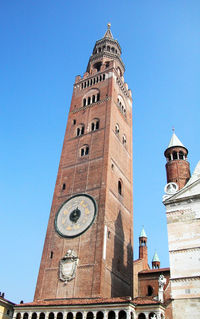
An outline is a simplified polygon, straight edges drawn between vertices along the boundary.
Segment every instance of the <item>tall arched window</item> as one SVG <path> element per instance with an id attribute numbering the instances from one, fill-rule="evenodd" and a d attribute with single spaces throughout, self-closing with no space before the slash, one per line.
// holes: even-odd
<path id="1" fill-rule="evenodd" d="M 119 134 L 120 130 L 119 125 L 120 124 L 116 123 L 115 128 L 115 133 L 118 134 Z"/>
<path id="2" fill-rule="evenodd" d="M 119 312 L 118 319 L 126 319 L 127 316 L 125 311 L 123 310 L 122 310 Z"/>
<path id="3" fill-rule="evenodd" d="M 57 315 L 57 319 L 63 319 L 63 313 L 61 312 L 60 311 Z"/>
<path id="4" fill-rule="evenodd" d="M 102 311 L 98 311 L 96 317 L 96 319 L 103 319 L 104 317 L 104 315 Z"/>
<path id="5" fill-rule="evenodd" d="M 70 311 L 67 315 L 67 319 L 73 319 L 73 313 L 71 312 Z"/>
<path id="6" fill-rule="evenodd" d="M 93 119 L 91 123 L 91 131 L 94 131 L 99 129 L 99 119 Z"/>
<path id="7" fill-rule="evenodd" d="M 28 319 L 28 313 L 26 311 L 23 316 L 23 319 Z"/>
<path id="8" fill-rule="evenodd" d="M 54 314 L 55 313 L 51 312 L 50 311 L 48 319 L 54 319 Z"/>
<path id="9" fill-rule="evenodd" d="M 93 313 L 92 312 L 88 312 L 87 315 L 86 319 L 93 319 L 94 317 Z"/>
<path id="10" fill-rule="evenodd" d="M 80 136 L 84 134 L 84 124 L 80 124 L 77 128 L 76 132 L 76 136 Z"/>
<path id="11" fill-rule="evenodd" d="M 41 312 L 39 318 L 40 319 L 45 319 L 45 313 Z"/>
<path id="12" fill-rule="evenodd" d="M 21 319 L 21 313 L 17 313 L 16 319 Z"/>
<path id="13" fill-rule="evenodd" d="M 81 147 L 80 151 L 80 155 L 81 157 L 85 156 L 89 154 L 89 146 L 87 145 L 83 145 L 85 146 Z"/>
<path id="14" fill-rule="evenodd" d="M 144 313 L 140 313 L 138 317 L 138 319 L 146 319 L 146 317 Z"/>
<path id="15" fill-rule="evenodd" d="M 115 312 L 113 311 L 109 311 L 108 315 L 108 319 L 115 319 Z"/>
<path id="16" fill-rule="evenodd" d="M 82 319 L 83 316 L 81 312 L 78 312 L 76 315 L 76 319 Z"/>
<path id="17" fill-rule="evenodd" d="M 38 313 L 34 312 L 31 317 L 33 319 L 37 319 L 37 314 Z"/>
<path id="18" fill-rule="evenodd" d="M 120 180 L 118 180 L 118 194 L 122 196 L 122 181 Z"/>

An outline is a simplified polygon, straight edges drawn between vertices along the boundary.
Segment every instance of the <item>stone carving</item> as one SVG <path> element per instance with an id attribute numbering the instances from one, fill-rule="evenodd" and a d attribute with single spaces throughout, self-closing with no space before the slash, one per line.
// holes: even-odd
<path id="1" fill-rule="evenodd" d="M 158 295 L 158 301 L 162 302 L 163 304 L 164 299 L 163 294 L 164 290 L 164 286 L 166 283 L 166 277 L 165 279 L 164 275 L 160 275 L 158 281 L 159 286 Z"/>
<path id="2" fill-rule="evenodd" d="M 66 282 L 70 281 L 75 278 L 76 271 L 78 263 L 78 257 L 75 251 L 71 250 L 68 250 L 65 256 L 60 260 L 59 267 L 59 279 L 62 281 Z"/>

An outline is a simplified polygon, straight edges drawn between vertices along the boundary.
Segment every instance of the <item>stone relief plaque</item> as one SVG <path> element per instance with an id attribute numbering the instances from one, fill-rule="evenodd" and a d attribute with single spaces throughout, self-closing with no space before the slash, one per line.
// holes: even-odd
<path id="1" fill-rule="evenodd" d="M 75 251 L 71 250 L 68 250 L 65 256 L 60 260 L 59 267 L 59 279 L 62 281 L 66 282 L 70 281 L 75 278 L 76 271 L 78 263 L 78 257 Z"/>

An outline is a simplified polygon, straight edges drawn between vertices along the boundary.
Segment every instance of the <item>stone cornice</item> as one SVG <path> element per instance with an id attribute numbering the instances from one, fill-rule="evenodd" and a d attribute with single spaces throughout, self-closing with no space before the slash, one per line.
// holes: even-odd
<path id="1" fill-rule="evenodd" d="M 179 253 L 183 253 L 191 251 L 199 251 L 200 249 L 200 247 L 196 247 L 192 248 L 188 248 L 173 250 L 169 250 L 169 253 L 174 254 Z"/>
<path id="2" fill-rule="evenodd" d="M 194 280 L 199 281 L 200 280 L 200 276 L 192 276 L 190 277 L 181 277 L 177 278 L 179 277 L 175 278 L 171 278 L 170 281 L 177 282 L 183 282 L 192 281 L 196 281 Z"/>

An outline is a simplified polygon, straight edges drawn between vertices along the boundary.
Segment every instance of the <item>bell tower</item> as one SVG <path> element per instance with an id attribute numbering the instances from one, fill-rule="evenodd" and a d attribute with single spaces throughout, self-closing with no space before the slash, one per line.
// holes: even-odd
<path id="1" fill-rule="evenodd" d="M 88 63 L 87 70 L 83 77 L 77 76 L 75 80 L 61 156 L 47 230 L 39 272 L 35 294 L 34 301 L 71 298 L 83 298 L 132 296 L 133 227 L 132 152 L 132 96 L 124 77 L 125 68 L 121 58 L 121 49 L 118 41 L 114 40 L 108 23 L 108 28 L 103 38 L 97 41 Z"/>

